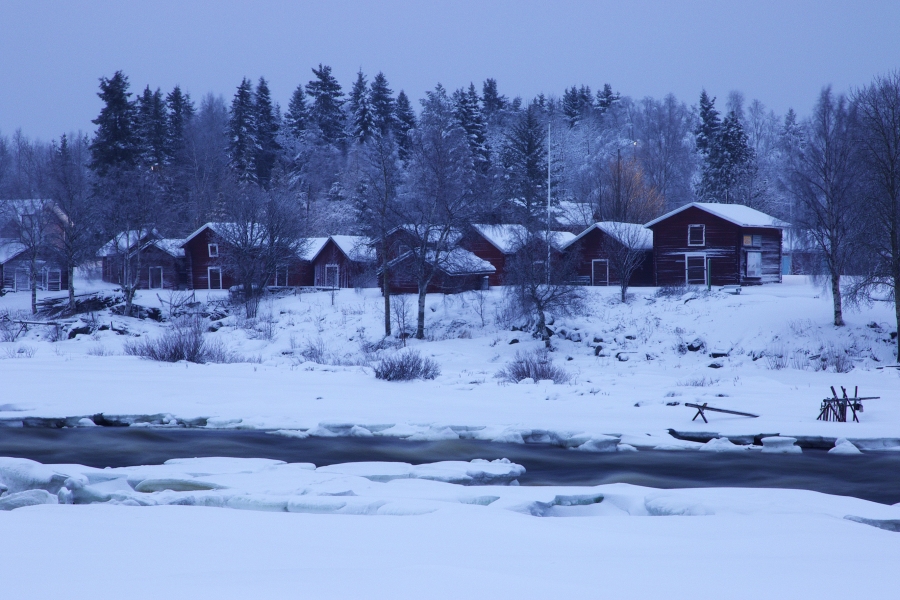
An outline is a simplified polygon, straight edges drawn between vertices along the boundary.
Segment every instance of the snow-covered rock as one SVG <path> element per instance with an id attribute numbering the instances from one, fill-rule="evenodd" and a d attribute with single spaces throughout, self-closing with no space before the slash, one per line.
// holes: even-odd
<path id="1" fill-rule="evenodd" d="M 835 446 L 828 451 L 829 454 L 854 455 L 862 453 L 855 445 L 845 438 L 840 438 L 835 441 Z"/>
<path id="2" fill-rule="evenodd" d="M 726 437 L 712 439 L 697 449 L 700 451 L 715 452 L 742 452 L 747 450 L 748 446 L 738 445 L 733 443 Z"/>
<path id="3" fill-rule="evenodd" d="M 795 446 L 796 438 L 783 436 L 769 436 L 761 439 L 763 446 L 761 452 L 766 453 L 801 453 L 802 449 L 798 446 Z"/>

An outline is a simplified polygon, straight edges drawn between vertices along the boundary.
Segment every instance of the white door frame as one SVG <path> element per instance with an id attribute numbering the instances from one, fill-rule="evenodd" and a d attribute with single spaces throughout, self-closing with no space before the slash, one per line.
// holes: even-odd
<path id="1" fill-rule="evenodd" d="M 148 269 L 148 289 L 164 289 L 163 266 L 149 266 Z M 152 274 L 151 274 L 154 269 L 159 269 L 159 287 L 152 287 Z"/>
<path id="2" fill-rule="evenodd" d="M 324 276 L 324 281 L 325 287 L 329 287 L 340 288 L 340 265 L 336 263 L 326 263 L 325 267 Z M 334 280 L 334 284 L 332 287 L 329 282 L 328 273 L 330 268 L 333 268 L 335 273 Z"/>
<path id="3" fill-rule="evenodd" d="M 688 258 L 694 258 L 699 257 L 703 258 L 703 266 L 704 280 L 702 285 L 706 285 L 707 277 L 708 279 L 706 253 L 702 252 L 695 253 L 685 253 L 685 285 L 701 285 L 694 283 L 690 283 L 689 278 L 688 262 Z"/>
<path id="4" fill-rule="evenodd" d="M 592 259 L 591 264 L 591 285 L 594 286 L 601 286 L 599 285 L 608 286 L 609 284 L 609 259 Z M 605 280 L 602 284 L 597 282 L 594 277 L 595 273 L 595 263 L 605 263 L 606 271 L 606 275 Z"/>
<path id="5" fill-rule="evenodd" d="M 208 267 L 208 289 L 219 289 L 223 289 L 222 275 L 222 271 L 221 267 Z M 213 288 L 211 285 L 211 273 L 214 271 L 218 272 L 219 282 L 219 288 Z"/>

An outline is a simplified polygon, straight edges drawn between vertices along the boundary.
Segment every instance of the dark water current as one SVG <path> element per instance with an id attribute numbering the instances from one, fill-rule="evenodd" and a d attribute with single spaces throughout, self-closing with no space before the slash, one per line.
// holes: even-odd
<path id="1" fill-rule="evenodd" d="M 900 503 L 900 451 L 846 456 L 808 450 L 800 455 L 774 455 L 755 452 L 719 453 L 684 451 L 652 451 L 609 453 L 578 452 L 541 444 L 505 444 L 468 440 L 429 442 L 412 442 L 389 438 L 319 438 L 297 439 L 252 431 L 149 428 L 0 428 L 0 456 L 24 457 L 44 463 L 75 463 L 99 467 L 159 464 L 170 458 L 213 456 L 268 458 L 294 462 L 311 462 L 317 465 L 362 461 L 397 461 L 417 464 L 437 461 L 505 458 L 522 465 L 528 470 L 520 480 L 521 485 L 591 485 L 621 482 L 659 488 L 722 487 L 795 488 L 856 497 L 888 504 Z"/>

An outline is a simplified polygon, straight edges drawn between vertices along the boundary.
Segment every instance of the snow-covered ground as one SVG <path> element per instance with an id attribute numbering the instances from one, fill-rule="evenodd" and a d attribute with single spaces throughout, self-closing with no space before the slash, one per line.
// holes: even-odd
<path id="1" fill-rule="evenodd" d="M 394 463 L 360 463 L 319 467 L 263 459 L 176 459 L 164 465 L 99 470 L 77 465 L 43 465 L 20 459 L 0 459 L 0 476 L 10 489 L 0 503 L 36 504 L 0 514 L 0 572 L 4 597 L 133 598 L 504 598 L 609 597 L 624 598 L 695 598 L 701 589 L 732 597 L 893 598 L 900 549 L 894 529 L 900 526 L 900 506 L 886 506 L 861 500 L 797 490 L 711 489 L 658 490 L 622 484 L 585 487 L 466 486 L 451 482 L 507 482 L 520 468 L 504 462 L 439 463 L 415 467 Z M 88 505 L 59 505 L 60 500 Z"/>
<path id="2" fill-rule="evenodd" d="M 617 289 L 590 288 L 587 315 L 554 320 L 553 361 L 573 376 L 572 384 L 502 384 L 494 377 L 518 352 L 541 346 L 528 333 L 498 326 L 496 314 L 502 290 L 487 292 L 481 321 L 478 295 L 428 296 L 425 341 L 409 340 L 407 345 L 436 360 L 443 373 L 433 381 L 394 383 L 377 380 L 367 362 L 378 358 L 364 347 L 379 340 L 383 316 L 378 290 L 292 295 L 265 302 L 255 323 L 230 315 L 208 339 L 221 341 L 249 362 L 227 364 L 158 363 L 122 355 L 123 342 L 160 335 L 166 324 L 97 313 L 94 322 L 111 328 L 59 342 L 48 341 L 51 331 L 37 326 L 14 342 L 0 343 L 0 363 L 4 392 L 0 419 L 110 415 L 170 415 L 169 420 L 207 419 L 207 426 L 288 429 L 299 434 L 372 434 L 428 439 L 463 436 L 510 441 L 547 440 L 575 445 L 609 433 L 638 448 L 665 445 L 672 440 L 666 430 L 711 432 L 731 436 L 766 434 L 885 439 L 888 446 L 900 446 L 900 372 L 876 367 L 893 363 L 891 307 L 884 302 L 847 313 L 847 328 L 830 326 L 831 297 L 803 277 L 787 277 L 784 284 L 744 289 L 741 295 L 694 293 L 676 297 L 657 297 L 655 289 L 636 288 L 628 305 L 616 302 Z M 819 406 L 832 385 L 882 398 L 866 402 L 860 423 L 817 422 Z M 711 412 L 706 425 L 683 403 L 694 402 L 761 415 L 756 419 Z M 27 308 L 26 294 L 9 294 L 0 299 L 0 310 Z M 168 295 L 143 292 L 137 302 L 157 307 Z M 321 365 L 303 358 L 308 345 L 325 355 Z M 835 372 L 835 361 L 854 367 L 847 373 Z"/>
<path id="3" fill-rule="evenodd" d="M 586 487 L 514 486 L 520 467 L 507 462 L 303 464 L 257 459 L 183 459 L 162 465 L 107 469 L 0 459 L 0 593 L 6 597 L 166 598 L 547 598 L 551 597 L 690 598 L 711 593 L 731 597 L 894 598 L 899 548 L 900 507 L 800 490 L 718 488 L 662 490 L 621 484 Z M 832 328 L 829 296 L 803 278 L 788 278 L 784 284 L 745 289 L 739 297 L 716 292 L 659 297 L 654 289 L 635 289 L 630 303 L 619 304 L 616 289 L 590 289 L 587 315 L 554 319 L 553 362 L 572 375 L 572 383 L 501 384 L 494 376 L 520 351 L 540 347 L 528 334 L 497 325 L 502 292 L 427 298 L 427 340 L 406 342 L 441 365 L 441 375 L 432 381 L 393 383 L 376 380 L 370 365 L 384 354 L 371 351 L 382 329 L 381 299 L 376 290 L 293 295 L 266 301 L 255 322 L 228 315 L 206 339 L 219 341 L 247 361 L 229 364 L 158 363 L 123 355 L 124 342 L 158 337 L 169 324 L 99 313 L 81 319 L 104 329 L 53 342 L 54 328 L 35 326 L 14 341 L 0 342 L 0 422 L 13 427 L 32 417 L 71 417 L 67 425 L 90 426 L 98 413 L 139 424 L 267 428 L 288 436 L 386 435 L 414 439 L 476 438 L 514 443 L 543 441 L 590 451 L 660 448 L 747 451 L 758 434 L 848 438 L 865 450 L 900 448 L 900 373 L 876 367 L 893 363 L 891 306 L 880 304 L 847 314 L 848 327 Z M 815 420 L 829 386 L 857 387 L 869 400 L 859 423 L 826 423 Z M 758 414 L 758 419 L 709 412 L 709 425 L 695 420 L 685 401 Z M 703 445 L 671 438 L 668 429 L 730 436 Z M 27 294 L 0 297 L 0 311 L 28 309 Z M 138 304 L 158 307 L 170 294 L 140 293 Z"/>

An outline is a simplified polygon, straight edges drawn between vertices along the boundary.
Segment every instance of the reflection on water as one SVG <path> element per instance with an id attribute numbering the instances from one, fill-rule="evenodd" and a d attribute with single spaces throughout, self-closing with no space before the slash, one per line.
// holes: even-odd
<path id="1" fill-rule="evenodd" d="M 430 442 L 411 442 L 390 438 L 290 438 L 254 431 L 141 428 L 18 429 L 0 428 L 0 456 L 24 457 L 44 463 L 75 463 L 99 467 L 159 464 L 171 458 L 211 456 L 267 458 L 321 465 L 361 461 L 398 461 L 416 464 L 436 461 L 507 458 L 526 467 L 527 473 L 519 480 L 522 485 L 591 485 L 621 482 L 660 488 L 715 487 L 771 487 L 807 489 L 832 494 L 852 496 L 889 504 L 900 503 L 900 453 L 868 453 L 860 455 L 840 456 L 809 450 L 800 455 L 764 455 L 754 452 L 717 454 L 685 451 L 651 451 L 616 453 L 592 453 L 571 451 L 544 445 L 502 444 L 469 440 Z"/>

